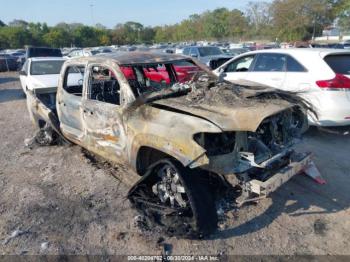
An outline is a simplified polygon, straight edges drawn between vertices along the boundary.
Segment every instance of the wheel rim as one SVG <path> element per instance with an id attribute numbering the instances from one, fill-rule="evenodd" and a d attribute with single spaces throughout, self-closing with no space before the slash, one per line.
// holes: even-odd
<path id="1" fill-rule="evenodd" d="M 162 203 L 168 204 L 172 207 L 177 207 L 186 208 L 188 205 L 188 201 L 186 195 L 186 191 L 180 180 L 178 172 L 174 168 L 169 165 L 165 165 L 157 171 L 157 176 L 161 179 L 157 183 L 152 186 L 152 190 L 154 194 L 158 196 L 158 197 Z"/>

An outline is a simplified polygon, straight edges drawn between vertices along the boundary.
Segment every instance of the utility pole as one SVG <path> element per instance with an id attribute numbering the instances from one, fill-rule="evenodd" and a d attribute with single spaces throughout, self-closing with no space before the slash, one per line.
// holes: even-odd
<path id="1" fill-rule="evenodd" d="M 94 27 L 95 24 L 93 10 L 94 5 L 91 3 L 90 5 L 91 17 L 92 24 Z"/>
<path id="2" fill-rule="evenodd" d="M 313 24 L 313 29 L 312 40 L 314 41 L 315 40 L 316 28 L 316 15 L 314 15 Z"/>

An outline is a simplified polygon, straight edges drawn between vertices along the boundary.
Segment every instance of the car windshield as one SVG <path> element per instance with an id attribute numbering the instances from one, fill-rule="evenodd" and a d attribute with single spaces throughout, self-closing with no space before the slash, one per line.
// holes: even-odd
<path id="1" fill-rule="evenodd" d="M 64 62 L 64 60 L 60 61 L 32 61 L 31 66 L 31 75 L 42 75 L 59 74 L 62 66 Z"/>
<path id="2" fill-rule="evenodd" d="M 123 65 L 120 67 L 125 77 L 128 81 L 131 88 L 137 97 L 138 96 L 155 92 L 167 89 L 174 92 L 181 90 L 186 89 L 186 83 L 192 79 L 194 75 L 201 71 L 200 68 L 190 61 L 182 60 L 184 61 L 178 61 L 171 63 L 150 64 L 130 65 Z"/>
<path id="3" fill-rule="evenodd" d="M 198 49 L 201 57 L 202 55 L 202 57 L 209 56 L 219 55 L 223 54 L 223 53 L 220 48 L 216 47 L 201 47 L 199 48 Z"/>

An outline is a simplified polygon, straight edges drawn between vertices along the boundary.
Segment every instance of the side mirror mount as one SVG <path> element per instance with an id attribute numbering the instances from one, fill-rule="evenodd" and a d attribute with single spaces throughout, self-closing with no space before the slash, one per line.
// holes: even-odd
<path id="1" fill-rule="evenodd" d="M 198 58 L 198 54 L 191 54 L 191 57 L 196 58 Z"/>
<path id="2" fill-rule="evenodd" d="M 24 70 L 20 70 L 19 72 L 19 76 L 20 75 L 26 76 L 27 75 L 25 71 Z"/>

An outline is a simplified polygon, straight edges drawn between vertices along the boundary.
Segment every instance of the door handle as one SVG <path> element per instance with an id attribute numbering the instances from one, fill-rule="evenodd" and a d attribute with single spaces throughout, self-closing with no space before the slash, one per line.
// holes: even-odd
<path id="1" fill-rule="evenodd" d="M 279 78 L 271 78 L 272 81 L 281 81 L 283 79 Z"/>

